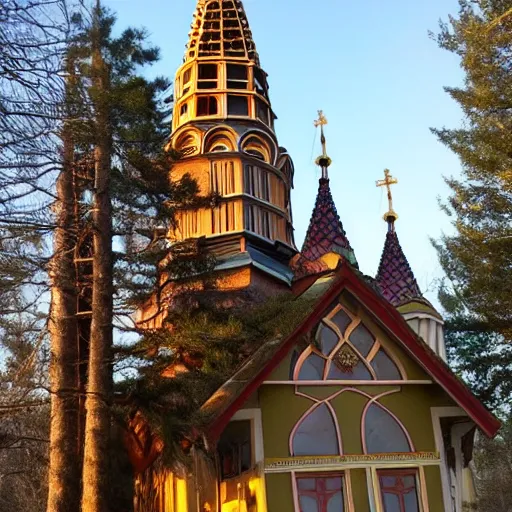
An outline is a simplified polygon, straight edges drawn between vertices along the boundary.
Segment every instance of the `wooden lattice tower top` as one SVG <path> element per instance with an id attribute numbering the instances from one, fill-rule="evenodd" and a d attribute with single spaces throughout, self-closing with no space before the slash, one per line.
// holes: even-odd
<path id="1" fill-rule="evenodd" d="M 259 66 L 259 60 L 246 15 L 241 0 L 199 0 L 189 36 L 190 37 L 185 56 L 185 62 L 198 58 L 238 58 L 250 60 Z"/>

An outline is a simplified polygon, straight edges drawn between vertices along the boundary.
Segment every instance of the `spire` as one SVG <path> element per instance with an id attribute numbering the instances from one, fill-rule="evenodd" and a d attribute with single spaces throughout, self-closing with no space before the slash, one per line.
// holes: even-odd
<path id="1" fill-rule="evenodd" d="M 323 152 L 316 162 L 322 169 L 322 176 L 319 182 L 319 188 L 315 205 L 301 253 L 302 257 L 310 261 L 315 261 L 324 255 L 330 253 L 336 253 L 342 255 L 351 263 L 357 265 L 354 252 L 350 245 L 334 203 L 329 184 L 328 171 L 331 161 L 326 152 L 326 141 L 323 127 L 328 123 L 322 111 L 318 111 L 319 119 L 314 122 L 315 126 L 321 126 L 321 139 Z"/>
<path id="2" fill-rule="evenodd" d="M 393 209 L 391 186 L 398 183 L 398 179 L 391 176 L 389 169 L 384 170 L 385 179 L 376 181 L 376 186 L 381 187 L 385 186 L 387 189 L 387 193 L 389 208 L 388 212 L 385 213 L 383 217 L 388 224 L 388 231 L 394 231 L 394 224 L 398 217 L 397 213 Z"/>
<path id="3" fill-rule="evenodd" d="M 394 223 L 399 218 L 393 208 L 391 186 L 398 183 L 397 179 L 392 177 L 389 170 L 386 168 L 384 172 L 385 178 L 376 182 L 377 187 L 386 187 L 388 196 L 389 210 L 384 215 L 384 219 L 388 224 L 388 229 L 385 244 L 376 278 L 377 285 L 385 298 L 395 306 L 398 306 L 412 299 L 423 298 L 416 280 L 400 244 L 396 233 Z"/>
<path id="4" fill-rule="evenodd" d="M 329 123 L 324 115 L 322 110 L 318 110 L 319 119 L 314 121 L 314 126 L 316 127 L 320 126 L 321 132 L 322 155 L 317 158 L 316 164 L 321 167 L 323 179 L 328 179 L 328 168 L 332 162 L 330 158 L 328 157 L 326 149 L 326 140 L 324 132 L 324 126 Z"/>
<path id="5" fill-rule="evenodd" d="M 259 59 L 241 0 L 198 0 L 197 6 L 192 25 L 185 56 L 185 62 L 199 57 L 236 58 L 240 58 L 252 61 L 259 67 Z"/>

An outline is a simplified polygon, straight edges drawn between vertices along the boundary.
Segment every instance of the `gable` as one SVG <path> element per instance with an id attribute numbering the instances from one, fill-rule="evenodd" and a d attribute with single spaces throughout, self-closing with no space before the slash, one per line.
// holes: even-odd
<path id="1" fill-rule="evenodd" d="M 336 272 L 331 284 L 318 300 L 309 315 L 283 340 L 277 339 L 265 344 L 222 386 L 212 396 L 202 407 L 202 411 L 211 418 L 208 428 L 208 437 L 216 439 L 233 415 L 245 402 L 270 376 L 298 343 L 320 322 L 331 305 L 345 291 L 360 304 L 371 319 L 394 340 L 451 398 L 456 404 L 460 406 L 485 434 L 491 437 L 495 436 L 501 425 L 498 421 L 457 377 L 446 364 L 414 332 L 396 309 L 371 287 L 357 271 L 344 262 Z"/>
<path id="2" fill-rule="evenodd" d="M 431 378 L 425 371 L 403 348 L 400 343 L 380 327 L 370 316 L 361 304 L 345 290 L 324 313 L 319 323 L 292 347 L 281 362 L 265 382 L 278 382 L 315 380 L 315 365 L 319 367 L 324 366 L 326 383 L 337 380 L 358 381 L 370 380 L 375 381 L 416 381 L 431 382 Z M 340 366 L 340 360 L 344 357 L 350 364 L 350 358 L 356 363 L 353 368 Z"/>

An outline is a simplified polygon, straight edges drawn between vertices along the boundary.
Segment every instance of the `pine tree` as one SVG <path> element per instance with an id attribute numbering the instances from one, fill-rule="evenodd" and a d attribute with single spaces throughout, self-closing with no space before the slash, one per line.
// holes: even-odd
<path id="1" fill-rule="evenodd" d="M 453 218 L 454 234 L 443 236 L 439 242 L 435 242 L 441 264 L 450 282 L 440 290 L 440 300 L 449 314 L 447 323 L 448 341 L 455 355 L 453 362 L 474 385 L 481 397 L 491 406 L 511 401 L 512 353 L 509 345 L 512 338 L 512 71 L 512 2 L 508 0 L 459 0 L 460 8 L 458 17 L 450 17 L 449 24 L 442 24 L 438 42 L 441 47 L 458 55 L 465 75 L 464 86 L 456 88 L 447 86 L 446 90 L 461 107 L 465 116 L 463 129 L 433 129 L 440 140 L 459 156 L 462 166 L 461 179 L 447 178 L 452 194 L 444 209 Z"/>

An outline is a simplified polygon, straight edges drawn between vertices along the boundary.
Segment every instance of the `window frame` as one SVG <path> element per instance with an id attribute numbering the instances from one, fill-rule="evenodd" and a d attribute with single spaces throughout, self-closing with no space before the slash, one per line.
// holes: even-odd
<path id="1" fill-rule="evenodd" d="M 242 63 L 228 62 L 226 64 L 226 89 L 229 89 L 231 91 L 250 91 L 250 69 L 248 65 Z M 238 78 L 229 78 L 229 66 L 237 66 L 240 68 L 245 68 L 246 74 L 246 79 Z M 232 87 L 233 82 L 235 84 L 245 84 L 245 87 Z"/>
<path id="2" fill-rule="evenodd" d="M 342 491 L 344 508 L 344 512 L 351 512 L 354 510 L 351 490 L 350 471 L 345 469 L 343 470 L 321 472 L 298 472 L 292 471 L 291 473 L 295 512 L 301 512 L 300 501 L 300 492 L 298 484 L 298 480 L 312 478 L 333 478 L 342 477 Z"/>
<path id="3" fill-rule="evenodd" d="M 308 357 L 313 353 L 325 360 L 324 371 L 322 381 L 327 384 L 338 381 L 345 381 L 345 379 L 329 379 L 328 376 L 335 357 L 338 352 L 344 345 L 348 346 L 351 350 L 365 366 L 372 379 L 360 380 L 366 382 L 396 382 L 398 379 L 379 379 L 376 372 L 371 363 L 378 353 L 382 350 L 396 367 L 400 375 L 400 382 L 408 380 L 407 374 L 402 363 L 384 343 L 381 338 L 373 333 L 368 327 L 361 317 L 352 313 L 349 309 L 338 303 L 321 321 L 316 329 L 315 340 L 319 335 L 322 325 L 324 325 L 333 331 L 338 337 L 338 342 L 327 355 L 323 354 L 321 350 L 311 344 L 300 354 L 295 364 L 293 371 L 293 380 L 301 383 L 308 382 L 308 380 L 300 380 L 299 377 L 302 367 Z M 374 341 L 367 355 L 363 355 L 350 339 L 351 335 L 361 324 L 373 335 Z M 339 311 L 343 311 L 350 318 L 350 322 L 342 333 L 332 319 L 334 318 Z M 347 382 L 359 382 L 359 379 L 346 379 Z"/>
<path id="4" fill-rule="evenodd" d="M 371 509 L 377 512 L 385 512 L 381 489 L 380 486 L 379 472 L 404 471 L 416 471 L 416 487 L 419 510 L 419 512 L 429 512 L 428 496 L 424 466 L 412 463 L 400 465 L 382 464 L 373 465 L 366 468 L 368 493 L 369 493 Z"/>
<path id="5" fill-rule="evenodd" d="M 210 90 L 214 90 L 218 89 L 219 81 L 219 65 L 215 62 L 199 62 L 197 70 L 197 90 L 200 91 Z M 201 71 L 201 66 L 208 66 L 215 67 L 216 71 L 216 78 L 201 78 L 200 69 Z M 213 86 L 204 87 L 200 86 L 207 83 L 214 84 Z"/>

